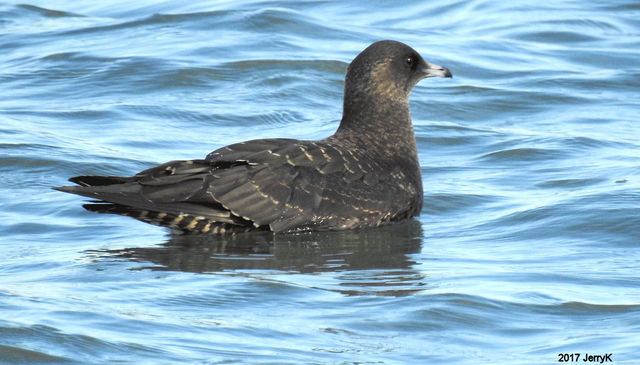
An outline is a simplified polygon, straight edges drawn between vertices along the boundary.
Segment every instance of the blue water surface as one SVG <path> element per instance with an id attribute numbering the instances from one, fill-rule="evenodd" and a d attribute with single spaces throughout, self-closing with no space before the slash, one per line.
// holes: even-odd
<path id="1" fill-rule="evenodd" d="M 614 364 L 640 363 L 640 7 L 638 1 L 412 1 L 408 2 L 248 1 L 89 1 L 27 0 L 0 4 L 0 363 L 85 364 L 263 363 L 278 364 L 554 364 L 564 352 L 597 355 L 610 354 Z M 454 79 L 425 79 L 413 90 L 411 104 L 423 176 L 425 206 L 418 219 L 376 229 L 287 235 L 253 234 L 207 238 L 171 236 L 168 230 L 118 216 L 99 215 L 81 209 L 85 199 L 51 190 L 75 175 L 129 175 L 167 160 L 199 158 L 226 144 L 260 137 L 323 138 L 333 133 L 341 117 L 343 77 L 349 62 L 372 41 L 391 38 L 410 44 L 428 60 L 452 69 Z"/>

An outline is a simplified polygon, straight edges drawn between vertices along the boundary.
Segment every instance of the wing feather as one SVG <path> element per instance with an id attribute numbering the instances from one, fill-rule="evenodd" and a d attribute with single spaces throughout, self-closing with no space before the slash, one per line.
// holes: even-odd
<path id="1" fill-rule="evenodd" d="M 226 146 L 211 153 L 203 160 L 172 161 L 141 172 L 129 178 L 109 177 L 77 177 L 72 180 L 83 186 L 63 187 L 58 189 L 130 208 L 109 207 L 101 210 L 115 212 L 138 212 L 141 220 L 151 221 L 145 211 L 156 212 L 155 217 L 162 216 L 159 212 L 171 214 L 172 222 L 158 222 L 182 229 L 209 230 L 210 224 L 222 224 L 226 228 L 250 229 L 267 227 L 276 232 L 312 229 L 318 230 L 348 228 L 379 224 L 403 214 L 416 198 L 399 185 L 390 182 L 394 166 L 376 166 L 376 161 L 370 158 L 323 141 L 302 141 L 286 139 L 264 139 L 245 142 Z"/>

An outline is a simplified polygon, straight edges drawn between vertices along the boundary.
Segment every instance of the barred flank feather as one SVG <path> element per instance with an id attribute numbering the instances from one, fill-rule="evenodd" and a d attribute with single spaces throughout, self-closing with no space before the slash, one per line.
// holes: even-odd
<path id="1" fill-rule="evenodd" d="M 148 223 L 160 226 L 168 227 L 176 231 L 192 234 L 220 234 L 244 232 L 256 229 L 254 227 L 242 226 L 214 221 L 201 216 L 196 216 L 188 214 L 178 214 L 138 209 L 122 205 L 106 203 L 96 203 L 94 204 L 84 204 L 83 207 L 88 210 L 94 212 L 116 214 L 126 216 Z"/>

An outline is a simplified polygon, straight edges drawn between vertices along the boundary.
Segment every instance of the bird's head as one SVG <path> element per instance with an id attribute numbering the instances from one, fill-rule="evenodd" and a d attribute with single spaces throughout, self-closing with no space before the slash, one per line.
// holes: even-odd
<path id="1" fill-rule="evenodd" d="M 386 40 L 373 43 L 359 54 L 351 63 L 348 68 L 345 83 L 345 99 L 350 98 L 372 98 L 382 101 L 388 100 L 408 103 L 409 94 L 415 85 L 421 80 L 428 77 L 452 77 L 451 73 L 447 68 L 425 61 L 415 50 L 403 43 L 390 40 Z"/>

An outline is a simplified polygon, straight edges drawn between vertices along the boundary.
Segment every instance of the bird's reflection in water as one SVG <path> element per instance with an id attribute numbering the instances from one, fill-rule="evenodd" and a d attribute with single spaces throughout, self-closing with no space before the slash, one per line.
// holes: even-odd
<path id="1" fill-rule="evenodd" d="M 351 295 L 369 294 L 386 295 L 406 295 L 422 289 L 424 276 L 413 268 L 415 263 L 410 255 L 421 251 L 422 230 L 419 221 L 408 220 L 400 223 L 369 229 L 331 232 L 310 232 L 291 234 L 274 234 L 267 232 L 257 232 L 224 236 L 173 235 L 162 246 L 100 251 L 101 256 L 124 258 L 132 261 L 153 264 L 140 267 L 144 269 L 180 271 L 201 273 L 226 271 L 271 270 L 300 273 L 336 272 L 340 281 L 339 288 L 330 288 Z"/>

